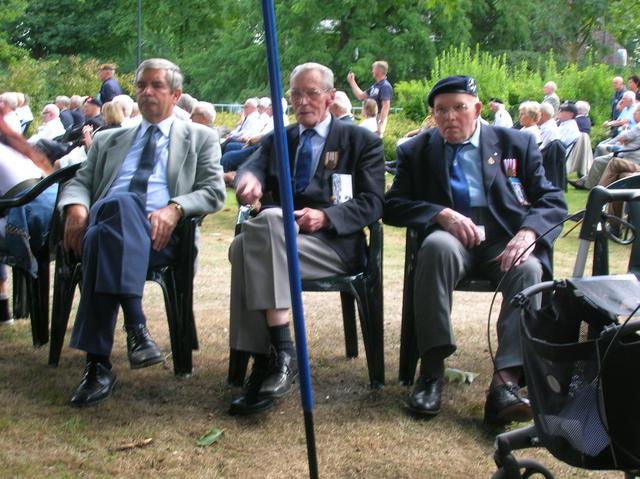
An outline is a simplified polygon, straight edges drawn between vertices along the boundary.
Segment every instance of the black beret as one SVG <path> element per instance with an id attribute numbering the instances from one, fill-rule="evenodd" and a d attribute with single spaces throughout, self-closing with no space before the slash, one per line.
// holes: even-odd
<path id="1" fill-rule="evenodd" d="M 575 116 L 573 117 L 577 116 L 578 112 L 576 107 L 574 103 L 572 102 L 567 102 L 569 101 L 565 102 L 559 107 L 559 111 L 566 111 L 570 112 Z"/>
<path id="2" fill-rule="evenodd" d="M 476 81 L 472 77 L 455 75 L 447 77 L 437 82 L 432 89 L 428 96 L 428 105 L 433 108 L 434 104 L 434 100 L 437 95 L 445 93 L 466 93 L 477 97 L 477 86 Z"/>

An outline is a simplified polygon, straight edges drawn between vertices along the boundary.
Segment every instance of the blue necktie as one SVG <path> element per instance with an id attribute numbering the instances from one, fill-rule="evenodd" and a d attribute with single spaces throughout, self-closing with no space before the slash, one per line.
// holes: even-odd
<path id="1" fill-rule="evenodd" d="M 311 141 L 317 132 L 313 129 L 307 129 L 302 134 L 302 145 L 299 150 L 296 164 L 295 179 L 295 192 L 300 193 L 305 190 L 309 184 L 311 176 L 312 158 L 312 146 Z"/>
<path id="2" fill-rule="evenodd" d="M 151 125 L 145 134 L 147 140 L 143 149 L 138 167 L 133 176 L 129 187 L 129 191 L 143 197 L 146 196 L 149 178 L 152 174 L 155 162 L 156 145 L 157 141 L 155 133 L 159 130 L 156 125 Z"/>
<path id="3" fill-rule="evenodd" d="M 452 145 L 453 155 L 450 171 L 450 182 L 453 202 L 455 210 L 464 215 L 469 217 L 471 213 L 469 185 L 463 170 L 459 162 L 463 145 Z"/>

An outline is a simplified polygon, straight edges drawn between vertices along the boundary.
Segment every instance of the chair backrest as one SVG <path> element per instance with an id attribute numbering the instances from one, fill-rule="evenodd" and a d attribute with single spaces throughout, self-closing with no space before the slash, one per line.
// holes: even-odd
<path id="1" fill-rule="evenodd" d="M 555 186 L 560 188 L 564 188 L 566 179 L 565 154 L 565 148 L 560 140 L 553 140 L 542 152 L 544 169 L 546 178 Z"/>
<path id="2" fill-rule="evenodd" d="M 635 274 L 636 276 L 640 277 L 640 201 L 635 201 L 627 204 L 629 217 L 629 221 L 634 227 L 636 231 L 632 245 L 628 267 L 628 272 Z M 640 189 L 640 174 L 626 177 L 616 181 L 607 187 L 609 189 Z"/>

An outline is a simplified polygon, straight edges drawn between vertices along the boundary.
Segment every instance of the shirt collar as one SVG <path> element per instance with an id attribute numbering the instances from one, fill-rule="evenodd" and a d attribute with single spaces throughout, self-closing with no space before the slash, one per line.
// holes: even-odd
<path id="1" fill-rule="evenodd" d="M 168 137 L 173 123 L 176 117 L 172 114 L 167 118 L 156 124 L 155 124 L 161 132 L 164 137 Z M 142 135 L 146 134 L 147 130 L 152 124 L 143 118 L 141 122 L 140 130 Z"/>
<path id="2" fill-rule="evenodd" d="M 312 129 L 316 130 L 316 134 L 324 139 L 326 139 L 328 135 L 329 130 L 332 117 L 332 114 L 327 114 L 326 118 L 321 121 L 315 125 Z M 300 124 L 298 124 L 300 137 L 304 131 L 309 129 Z"/>

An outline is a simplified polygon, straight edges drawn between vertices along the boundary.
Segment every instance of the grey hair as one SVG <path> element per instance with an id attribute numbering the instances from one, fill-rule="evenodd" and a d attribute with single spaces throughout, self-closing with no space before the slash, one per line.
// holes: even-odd
<path id="1" fill-rule="evenodd" d="M 6 92 L 1 94 L 0 95 L 0 101 L 5 103 L 11 110 L 15 110 L 18 106 L 18 98 L 15 92 Z"/>
<path id="2" fill-rule="evenodd" d="M 587 101 L 580 100 L 575 103 L 575 105 L 579 115 L 588 115 L 590 111 L 590 105 Z"/>
<path id="3" fill-rule="evenodd" d="M 290 76 L 290 85 L 294 81 L 297 76 L 303 73 L 310 71 L 317 71 L 321 74 L 323 87 L 327 90 L 334 88 L 334 75 L 332 71 L 327 67 L 321 64 L 312 62 L 308 62 L 295 67 Z"/>
<path id="4" fill-rule="evenodd" d="M 178 66 L 168 60 L 160 58 L 153 58 L 142 61 L 136 70 L 135 75 L 135 81 L 137 82 L 144 71 L 150 69 L 166 70 L 166 79 L 169 87 L 172 92 L 182 88 L 183 78 L 183 74 Z"/>
<path id="5" fill-rule="evenodd" d="M 55 102 L 56 104 L 60 103 L 63 107 L 68 108 L 70 104 L 70 98 L 66 96 L 62 95 L 55 97 Z"/>
<path id="6" fill-rule="evenodd" d="M 540 105 L 540 110 L 548 115 L 550 118 L 554 118 L 555 114 L 554 106 L 550 104 L 552 103 L 546 102 L 542 102 Z"/>
<path id="7" fill-rule="evenodd" d="M 270 98 L 268 97 L 263 97 L 259 99 L 258 106 L 261 107 L 266 108 L 270 107 L 272 103 Z"/>
<path id="8" fill-rule="evenodd" d="M 82 106 L 83 102 L 84 101 L 82 96 L 78 95 L 72 95 L 70 100 L 70 104 L 73 108 L 77 108 L 81 106 Z"/>
<path id="9" fill-rule="evenodd" d="M 195 105 L 198 101 L 197 99 L 187 93 L 183 93 L 178 100 L 177 105 L 178 106 L 188 112 L 191 113 Z"/>
<path id="10" fill-rule="evenodd" d="M 112 102 L 119 106 L 122 110 L 123 114 L 125 118 L 130 118 L 132 113 L 134 101 L 131 97 L 125 94 L 121 94 L 114 97 Z"/>
<path id="11" fill-rule="evenodd" d="M 622 97 L 627 99 L 631 99 L 634 103 L 635 101 L 635 94 L 633 91 L 629 90 L 625 91 Z"/>
<path id="12" fill-rule="evenodd" d="M 336 109 L 340 112 L 344 114 L 350 114 L 352 109 L 352 105 L 347 95 L 344 91 L 336 91 L 334 100 L 333 104 Z"/>
<path id="13" fill-rule="evenodd" d="M 200 113 L 204 115 L 212 125 L 215 120 L 216 116 L 216 111 L 214 106 L 212 103 L 203 101 L 197 101 L 193 107 L 191 114 Z"/>
<path id="14" fill-rule="evenodd" d="M 553 81 L 549 81 L 545 83 L 545 86 L 548 86 L 552 88 L 554 92 L 557 90 L 557 84 Z"/>
<path id="15" fill-rule="evenodd" d="M 52 112 L 57 117 L 59 117 L 60 111 L 59 107 L 57 105 L 53 104 L 46 104 L 43 108 L 42 112 L 44 113 L 46 111 Z"/>

